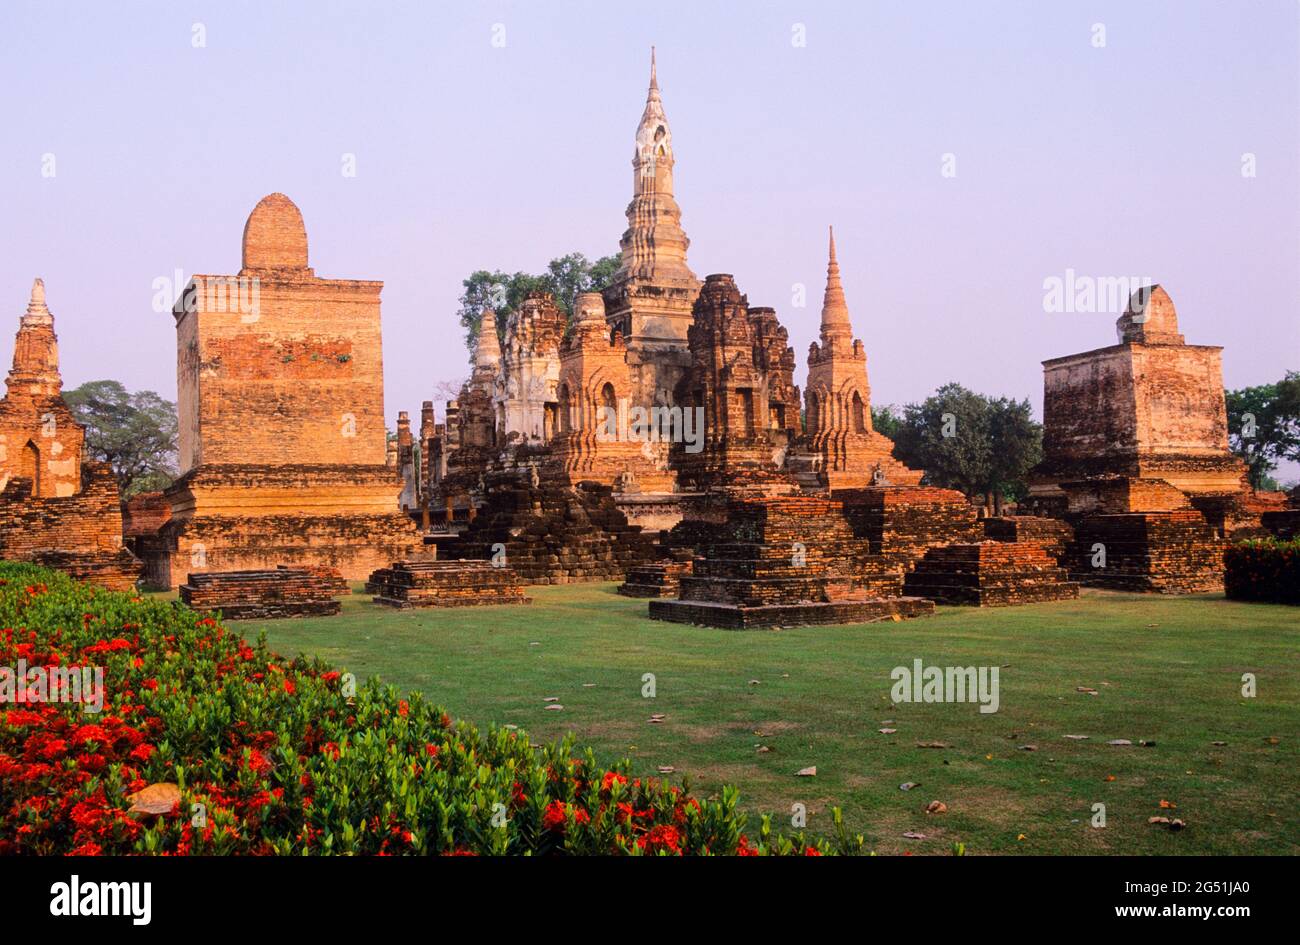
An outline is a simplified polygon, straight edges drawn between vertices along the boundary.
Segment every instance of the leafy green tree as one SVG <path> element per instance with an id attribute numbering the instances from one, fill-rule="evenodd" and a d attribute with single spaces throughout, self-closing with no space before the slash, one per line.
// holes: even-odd
<path id="1" fill-rule="evenodd" d="M 1288 372 L 1280 382 L 1233 390 L 1225 392 L 1230 447 L 1247 465 L 1249 482 L 1256 489 L 1265 490 L 1273 480 L 1271 475 L 1280 460 L 1300 458 L 1300 372 Z"/>
<path id="2" fill-rule="evenodd" d="M 73 414 L 85 429 L 85 448 L 89 459 L 110 463 L 124 498 L 143 492 L 161 489 L 171 484 L 177 474 L 177 417 L 175 405 L 151 390 L 129 393 L 121 383 L 113 380 L 90 381 L 73 390 L 64 393 L 64 398 Z"/>
<path id="3" fill-rule="evenodd" d="M 893 404 L 880 406 L 871 405 L 872 425 L 874 430 L 891 439 L 895 438 L 901 422 L 901 413 Z"/>
<path id="4" fill-rule="evenodd" d="M 971 497 L 982 496 L 995 513 L 1000 513 L 1003 500 L 1023 493 L 1025 474 L 1042 459 L 1042 427 L 1032 419 L 1029 402 L 987 397 L 950 382 L 920 404 L 907 404 L 900 419 L 896 417 L 891 435 L 895 442 L 895 456 L 908 465 L 925 470 L 927 483 L 959 490 Z M 877 428 L 884 434 L 890 425 L 888 420 Z"/>
<path id="5" fill-rule="evenodd" d="M 508 316 L 518 308 L 529 292 L 539 290 L 552 292 L 559 308 L 570 318 L 578 293 L 589 291 L 597 291 L 608 285 L 621 262 L 617 255 L 606 256 L 591 263 L 583 253 L 574 252 L 551 260 L 543 274 L 516 272 L 512 276 L 501 271 L 478 270 L 464 280 L 458 319 L 465 331 L 466 344 L 471 354 L 476 346 L 482 315 L 488 309 L 495 310 L 498 332 L 503 334 Z"/>

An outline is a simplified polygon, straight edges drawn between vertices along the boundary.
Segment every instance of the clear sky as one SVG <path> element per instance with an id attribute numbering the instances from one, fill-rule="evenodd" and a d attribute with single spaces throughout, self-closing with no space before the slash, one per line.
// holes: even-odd
<path id="1" fill-rule="evenodd" d="M 676 187 L 695 273 L 732 272 L 752 303 L 774 305 L 795 346 L 800 376 L 817 329 L 828 222 L 834 225 L 854 327 L 866 344 L 875 403 L 918 401 L 946 381 L 1042 403 L 1041 360 L 1113 343 L 1115 313 L 1046 313 L 1043 280 L 1064 275 L 1153 277 L 1171 292 L 1188 342 L 1223 345 L 1227 386 L 1267 383 L 1300 366 L 1300 24 L 1297 0 L 1064 2 L 559 3 L 5 2 L 0 7 L 0 301 L 16 327 L 34 275 L 45 277 L 68 386 L 107 376 L 175 398 L 175 337 L 171 315 L 153 311 L 154 280 L 174 274 L 237 272 L 243 223 L 260 196 L 282 190 L 302 208 L 318 275 L 382 280 L 387 412 L 417 411 L 435 383 L 468 374 L 456 313 L 461 280 L 475 268 L 539 271 L 550 258 L 578 249 L 593 258 L 616 251 L 631 190 L 632 137 L 644 102 L 650 44 L 658 47 L 659 79 L 677 150 Z M 343 176 L 343 154 L 356 155 L 356 177 Z M 792 304 L 797 283 L 809 287 L 806 307 Z M 1243 154 L 1254 155 L 1255 177 L 1242 176 Z M 956 176 L 943 176 L 944 154 L 955 158 Z"/>

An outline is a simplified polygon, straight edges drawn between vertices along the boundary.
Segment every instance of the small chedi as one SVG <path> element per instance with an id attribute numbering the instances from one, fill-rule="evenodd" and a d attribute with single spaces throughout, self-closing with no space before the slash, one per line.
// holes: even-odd
<path id="1" fill-rule="evenodd" d="M 325 568 L 301 568 L 279 567 L 274 569 L 194 573 L 179 588 L 180 599 L 186 604 L 200 611 L 217 611 L 226 620 L 261 619 L 307 616 L 324 616 L 338 613 L 341 606 L 336 597 L 350 591 L 337 571 Z"/>
<path id="2" fill-rule="evenodd" d="M 875 484 L 919 485 L 924 473 L 910 469 L 892 456 L 893 442 L 873 428 L 865 349 L 861 340 L 855 339 L 841 279 L 832 229 L 830 236 L 828 269 L 820 327 L 820 341 L 809 345 L 805 430 L 799 449 L 791 456 L 790 466 L 805 487 L 834 489 L 860 487 Z"/>
<path id="3" fill-rule="evenodd" d="M 459 560 L 455 561 L 398 561 L 387 568 L 377 569 L 367 581 L 366 592 L 374 595 L 373 602 L 398 608 L 488 606 L 531 603 L 518 574 L 514 569 L 496 562 Z"/>
<path id="4" fill-rule="evenodd" d="M 31 561 L 57 568 L 75 577 L 118 590 L 133 588 L 141 573 L 140 561 L 123 546 L 123 522 L 118 485 L 109 465 L 85 459 L 85 433 L 63 400 L 54 319 L 46 303 L 44 282 L 36 279 L 16 337 L 12 368 L 6 379 L 6 394 L 0 401 L 0 558 Z"/>
<path id="5" fill-rule="evenodd" d="M 237 276 L 195 276 L 174 308 L 178 349 L 179 479 L 166 491 L 171 516 L 160 531 L 163 547 L 149 572 L 175 585 L 177 573 L 271 568 L 280 563 L 336 567 L 348 580 L 362 580 L 379 565 L 412 556 L 422 548 L 415 522 L 398 510 L 403 481 L 386 463 L 380 328 L 380 282 L 319 278 L 309 266 L 306 228 L 298 208 L 281 193 L 261 200 L 249 216 L 243 235 L 243 266 Z"/>
<path id="6" fill-rule="evenodd" d="M 1074 580 L 1094 586 L 1179 593 L 1222 589 L 1224 538 L 1259 533 L 1259 515 L 1252 510 L 1243 462 L 1229 452 L 1220 347 L 1187 345 L 1178 327 L 1176 309 L 1166 290 L 1159 285 L 1138 289 L 1117 324 L 1118 344 L 1044 362 L 1044 460 L 1031 476 L 1028 507 L 1065 520 L 1074 530 L 1061 558 Z"/>

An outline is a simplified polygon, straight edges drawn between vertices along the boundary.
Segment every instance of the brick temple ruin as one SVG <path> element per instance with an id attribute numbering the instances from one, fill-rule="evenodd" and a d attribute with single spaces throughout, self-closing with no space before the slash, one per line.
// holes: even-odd
<path id="1" fill-rule="evenodd" d="M 1223 548 L 1231 539 L 1300 530 L 1300 500 L 1269 506 L 1247 488 L 1244 465 L 1229 452 L 1219 347 L 1185 344 L 1171 298 L 1159 285 L 1135 293 L 1117 326 L 1118 344 L 1044 362 L 1044 457 L 1016 514 L 983 518 L 961 493 L 924 484 L 924 471 L 907 467 L 872 422 L 867 347 L 855 334 L 832 231 L 818 338 L 809 348 L 806 390 L 795 385 L 796 357 L 775 309 L 751 303 L 730 274 L 695 277 L 674 191 L 675 152 L 652 57 L 649 91 L 634 138 L 632 191 L 617 272 L 608 286 L 576 297 L 571 317 L 545 292 L 531 292 L 503 322 L 485 311 L 465 383 L 439 423 L 432 401 L 423 402 L 418 432 L 402 410 L 390 438 L 384 421 L 379 282 L 320 278 L 310 269 L 302 213 L 281 193 L 265 197 L 248 217 L 238 275 L 194 277 L 176 304 L 181 476 L 166 492 L 134 497 L 122 511 L 110 473 L 82 459 L 82 435 L 61 399 L 53 325 L 39 281 L 19 332 L 7 396 L 0 404 L 0 469 L 5 479 L 0 551 L 126 584 L 143 558 L 147 582 L 168 588 L 185 580 L 191 600 L 251 614 L 335 610 L 329 590 L 363 578 L 379 603 L 400 607 L 525 603 L 525 585 L 621 580 L 620 593 L 646 599 L 653 618 L 734 628 L 890 620 L 929 614 L 937 603 L 1001 606 L 1072 599 L 1082 585 L 1176 593 L 1221 589 Z"/>
<path id="2" fill-rule="evenodd" d="M 1158 285 L 1137 289 L 1116 325 L 1117 344 L 1044 362 L 1044 460 L 1030 476 L 1028 508 L 1067 523 L 1073 529 L 1059 557 L 1074 581 L 1117 589 L 1177 593 L 1222 590 L 1224 545 L 1228 540 L 1267 534 L 1247 482 L 1245 464 L 1229 451 L 1220 346 L 1188 345 L 1179 330 L 1175 306 L 1165 289 Z"/>
<path id="3" fill-rule="evenodd" d="M 54 319 L 46 303 L 44 281 L 36 279 L 16 336 L 12 367 L 6 379 L 6 394 L 0 401 L 0 558 L 35 562 L 57 568 L 76 578 L 119 590 L 132 589 L 141 573 L 141 563 L 123 545 L 123 522 L 118 484 L 109 465 L 85 457 L 85 432 L 63 399 Z"/>
<path id="4" fill-rule="evenodd" d="M 171 511 L 153 547 L 149 570 L 158 582 L 174 587 L 184 575 L 211 571 L 270 570 L 281 564 L 334 567 L 349 580 L 363 580 L 376 568 L 423 551 L 417 525 L 399 511 L 403 482 L 387 462 L 380 325 L 381 282 L 321 278 L 309 267 L 307 234 L 301 213 L 288 197 L 274 193 L 262 199 L 248 217 L 243 236 L 242 267 L 236 276 L 194 276 L 174 308 L 178 350 L 179 478 L 164 492 Z"/>

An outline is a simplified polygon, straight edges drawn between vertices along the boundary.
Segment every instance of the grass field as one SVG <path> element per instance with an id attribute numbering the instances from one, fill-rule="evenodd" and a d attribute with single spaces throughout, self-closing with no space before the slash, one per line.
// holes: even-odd
<path id="1" fill-rule="evenodd" d="M 1300 609 L 1225 601 L 1220 595 L 1175 598 L 1088 592 L 1079 601 L 1001 609 L 942 608 L 934 618 L 872 625 L 737 632 L 652 622 L 644 602 L 618 597 L 612 584 L 533 588 L 533 606 L 394 612 L 354 593 L 337 617 L 238 624 L 251 637 L 264 628 L 274 650 L 315 654 L 358 675 L 425 692 L 455 715 L 480 725 L 514 723 L 542 741 L 571 732 L 606 762 L 628 757 L 638 775 L 655 776 L 664 765 L 705 795 L 734 783 L 747 813 L 772 813 L 776 826 L 789 826 L 793 804 L 806 805 L 808 830 L 829 833 L 831 806 L 879 852 L 947 853 L 960 840 L 970 853 L 1300 853 Z M 891 704 L 891 670 L 918 658 L 928 666 L 1000 666 L 1000 710 L 982 715 L 975 704 Z M 1156 815 L 1183 818 L 1188 826 L 1177 833 L 1147 822 Z M 1258 677 L 1256 698 L 1242 695 L 1243 673 Z M 1092 828 L 1093 804 L 1105 804 L 1106 828 Z M 927 815 L 922 808 L 934 799 L 947 804 L 947 814 Z M 642 697 L 645 673 L 655 676 L 656 697 Z M 562 710 L 546 710 L 546 697 L 558 697 Z M 798 770 L 816 765 L 816 777 L 796 777 Z M 1129 739 L 1132 747 L 1110 746 L 1110 739 Z M 946 748 L 917 748 L 919 742 L 941 742 Z"/>

